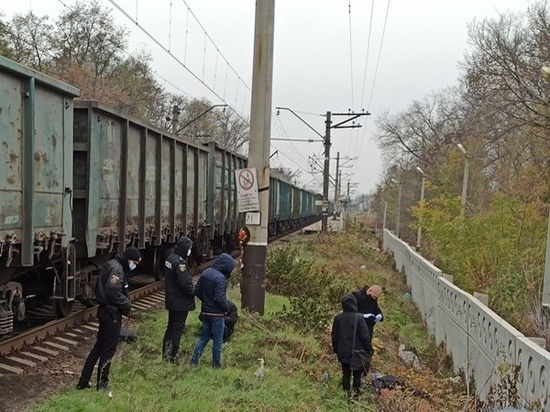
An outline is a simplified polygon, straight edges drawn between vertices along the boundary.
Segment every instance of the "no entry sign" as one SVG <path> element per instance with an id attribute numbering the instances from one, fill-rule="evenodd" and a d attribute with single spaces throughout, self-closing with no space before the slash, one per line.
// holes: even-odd
<path id="1" fill-rule="evenodd" d="M 237 186 L 238 209 L 239 213 L 253 211 L 259 211 L 260 209 L 257 180 L 256 175 L 256 169 L 254 168 L 235 169 L 235 175 Z"/>

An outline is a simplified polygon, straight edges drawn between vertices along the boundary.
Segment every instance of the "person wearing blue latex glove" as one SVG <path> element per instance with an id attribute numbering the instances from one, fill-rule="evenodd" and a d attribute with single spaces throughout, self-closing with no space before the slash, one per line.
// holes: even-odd
<path id="1" fill-rule="evenodd" d="M 378 300 L 382 293 L 382 288 L 378 285 L 367 286 L 357 291 L 351 293 L 356 297 L 358 305 L 358 312 L 362 313 L 369 330 L 371 340 L 372 339 L 374 326 L 377 323 L 383 321 L 383 314 L 378 304 Z"/>

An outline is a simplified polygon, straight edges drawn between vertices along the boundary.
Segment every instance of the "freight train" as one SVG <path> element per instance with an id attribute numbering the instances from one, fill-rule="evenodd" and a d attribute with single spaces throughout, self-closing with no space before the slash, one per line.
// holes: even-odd
<path id="1" fill-rule="evenodd" d="M 239 247 L 238 232 L 244 223 L 244 214 L 238 212 L 235 170 L 246 167 L 247 157 L 222 149 L 213 143 L 206 145 L 184 139 L 143 123 L 93 101 L 78 101 L 79 90 L 0 56 L 0 335 L 11 332 L 14 321 L 25 319 L 26 306 L 39 302 L 50 302 L 60 318 L 69 314 L 75 300 L 93 305 L 95 283 L 100 266 L 117 250 L 136 245 L 142 252 L 143 260 L 138 270 L 161 277 L 165 258 L 180 235 L 188 235 L 194 242 L 192 256 L 195 262 Z M 310 224 L 321 218 L 321 196 L 275 178 L 270 178 L 269 235 Z"/>

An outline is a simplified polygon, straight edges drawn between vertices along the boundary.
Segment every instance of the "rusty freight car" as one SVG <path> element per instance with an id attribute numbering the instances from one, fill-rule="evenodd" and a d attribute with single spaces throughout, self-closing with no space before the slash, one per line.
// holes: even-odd
<path id="1" fill-rule="evenodd" d="M 162 277 L 165 258 L 179 237 L 184 234 L 194 240 L 192 258 L 196 264 L 223 251 L 229 252 L 239 246 L 237 233 L 244 223 L 244 214 L 238 212 L 235 170 L 247 167 L 247 157 L 218 147 L 215 143 L 204 145 L 161 130 L 94 101 L 73 100 L 80 94 L 77 89 L 0 56 L 0 238 L 0 335 L 11 332 L 14 320 L 24 320 L 26 306 L 35 302 L 50 302 L 60 317 L 68 315 L 76 299 L 88 305 L 93 304 L 95 284 L 100 266 L 117 251 L 134 245 L 142 251 L 143 261 L 137 270 Z M 273 235 L 320 219 L 318 195 L 276 178 L 270 178 L 269 234 Z"/>
<path id="2" fill-rule="evenodd" d="M 51 298 L 57 310 L 62 314 L 75 298 L 75 287 L 74 268 L 70 264 L 74 248 L 72 236 L 71 194 L 73 161 L 72 155 L 73 107 L 73 98 L 79 95 L 78 89 L 0 57 L 0 282 L 0 334 L 8 333 L 13 328 L 13 316 L 22 320 L 25 315 L 25 302 L 24 295 Z"/>

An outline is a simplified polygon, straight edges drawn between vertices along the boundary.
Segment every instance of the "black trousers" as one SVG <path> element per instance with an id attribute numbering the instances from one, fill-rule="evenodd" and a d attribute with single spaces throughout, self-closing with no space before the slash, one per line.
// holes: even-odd
<path id="1" fill-rule="evenodd" d="M 109 379 L 109 372 L 112 359 L 116 351 L 120 336 L 122 315 L 117 310 L 111 309 L 101 304 L 98 309 L 97 315 L 99 322 L 99 327 L 96 342 L 86 360 L 80 377 L 79 384 L 84 387 L 88 384 L 91 378 L 95 364 L 99 361 L 97 380 L 97 389 L 101 389 L 107 387 Z"/>
<path id="2" fill-rule="evenodd" d="M 163 359 L 173 362 L 177 360 L 178 351 L 179 351 L 181 337 L 185 330 L 185 326 L 188 313 L 187 311 L 169 311 L 168 318 L 168 323 L 163 340 L 162 353 Z"/>
<path id="3" fill-rule="evenodd" d="M 353 373 L 353 388 L 356 396 L 358 396 L 360 392 L 361 381 L 362 371 L 351 371 L 349 363 L 341 363 L 343 375 L 342 380 L 343 389 L 351 396 L 351 392 L 350 381 Z"/>

